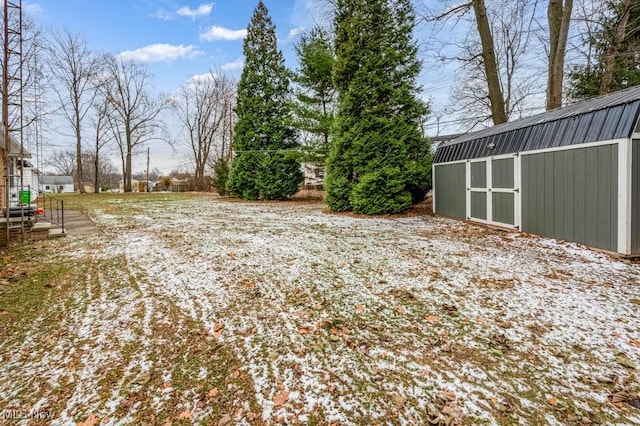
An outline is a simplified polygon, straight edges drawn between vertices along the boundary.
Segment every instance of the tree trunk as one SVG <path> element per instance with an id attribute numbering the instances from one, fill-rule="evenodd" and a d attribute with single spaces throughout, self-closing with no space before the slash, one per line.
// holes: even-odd
<path id="1" fill-rule="evenodd" d="M 484 69 L 487 81 L 493 124 L 498 125 L 507 121 L 507 116 L 505 110 L 504 96 L 501 87 L 494 47 L 494 42 L 486 11 L 484 0 L 474 0 L 473 4 L 479 36 L 481 40 Z"/>
<path id="2" fill-rule="evenodd" d="M 620 50 L 620 46 L 624 41 L 626 35 L 626 31 L 631 12 L 631 0 L 623 0 L 621 5 L 622 11 L 621 17 L 616 29 L 615 37 L 609 47 L 605 58 L 600 90 L 600 96 L 611 92 L 614 76 L 615 60 Z"/>
<path id="3" fill-rule="evenodd" d="M 573 0 L 549 0 L 547 13 L 548 18 L 550 41 L 549 51 L 547 92 L 546 109 L 550 110 L 558 108 L 562 106 L 562 101 L 564 70 L 564 65 L 568 35 L 573 4 Z"/>
<path id="4" fill-rule="evenodd" d="M 79 192 L 82 194 L 86 193 L 84 186 L 83 177 L 82 156 L 81 133 L 79 118 L 80 117 L 76 117 L 76 124 L 75 128 L 76 136 L 76 174 Z"/>
<path id="5" fill-rule="evenodd" d="M 94 193 L 99 193 L 99 152 L 96 148 L 96 152 L 94 162 L 94 170 L 95 168 L 94 175 Z"/>

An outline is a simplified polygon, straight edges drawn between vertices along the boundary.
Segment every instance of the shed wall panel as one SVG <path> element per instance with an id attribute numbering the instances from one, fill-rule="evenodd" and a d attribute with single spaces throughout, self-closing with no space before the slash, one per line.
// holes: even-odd
<path id="1" fill-rule="evenodd" d="M 515 224 L 514 203 L 514 199 L 515 195 L 512 193 L 504 193 L 492 192 L 492 221 L 513 225 Z"/>
<path id="2" fill-rule="evenodd" d="M 487 188 L 487 182 L 486 161 L 482 161 L 480 162 L 472 162 L 470 166 L 471 170 L 471 188 Z"/>
<path id="3" fill-rule="evenodd" d="M 640 140 L 636 139 L 632 141 L 632 181 L 631 185 L 632 189 L 632 199 L 631 234 L 631 250 L 632 254 L 640 254 Z"/>
<path id="4" fill-rule="evenodd" d="M 476 219 L 487 220 L 487 193 L 483 192 L 471 192 L 471 217 Z"/>
<path id="5" fill-rule="evenodd" d="M 492 188 L 498 188 L 509 189 L 514 188 L 514 158 L 504 158 L 506 159 L 492 160 Z"/>
<path id="6" fill-rule="evenodd" d="M 618 183 L 617 144 L 542 153 L 522 156 L 522 187 L 523 231 L 550 237 L 582 243 L 607 250 L 617 251 L 617 189 Z"/>
<path id="7" fill-rule="evenodd" d="M 458 164 L 435 165 L 435 180 L 434 193 L 436 208 L 436 213 L 448 216 L 466 219 L 466 163 L 460 163 Z"/>

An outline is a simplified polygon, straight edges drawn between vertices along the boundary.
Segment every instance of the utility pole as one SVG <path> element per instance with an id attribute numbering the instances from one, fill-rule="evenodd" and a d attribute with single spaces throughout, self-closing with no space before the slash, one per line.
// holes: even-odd
<path id="1" fill-rule="evenodd" d="M 149 183 L 149 177 L 150 159 L 150 149 L 148 146 L 147 153 L 147 159 L 146 178 L 146 192 L 150 192 Z"/>

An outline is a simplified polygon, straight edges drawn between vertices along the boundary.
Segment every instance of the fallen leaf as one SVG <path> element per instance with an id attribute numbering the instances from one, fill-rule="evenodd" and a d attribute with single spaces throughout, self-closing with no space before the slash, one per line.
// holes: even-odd
<path id="1" fill-rule="evenodd" d="M 285 390 L 281 390 L 274 396 L 272 401 L 273 401 L 276 407 L 278 406 L 282 406 L 283 405 L 288 401 L 290 392 L 289 392 Z"/>
<path id="2" fill-rule="evenodd" d="M 227 426 L 231 424 L 232 422 L 232 417 L 228 414 L 224 416 L 218 421 L 218 426 Z"/>
<path id="3" fill-rule="evenodd" d="M 435 324 L 439 322 L 440 320 L 437 316 L 431 315 L 427 315 L 425 318 L 427 322 L 432 323 L 430 324 Z"/>
<path id="4" fill-rule="evenodd" d="M 398 394 L 394 394 L 391 399 L 392 399 L 393 403 L 399 408 L 402 408 L 405 404 L 405 398 Z"/>
<path id="5" fill-rule="evenodd" d="M 456 398 L 455 394 L 453 391 L 447 390 L 443 392 L 443 394 L 444 396 L 451 401 L 455 400 Z"/>
<path id="6" fill-rule="evenodd" d="M 244 283 L 244 285 L 248 288 L 253 288 L 255 287 L 254 283 L 253 283 L 250 281 L 246 280 Z"/>
<path id="7" fill-rule="evenodd" d="M 356 305 L 355 309 L 357 313 L 362 313 L 364 310 L 365 309 L 363 305 Z"/>
<path id="8" fill-rule="evenodd" d="M 240 377 L 240 371 L 238 370 L 234 370 L 231 375 L 232 378 L 236 379 Z"/>
<path id="9" fill-rule="evenodd" d="M 616 356 L 615 361 L 619 364 L 631 369 L 636 369 L 637 367 L 636 363 L 627 357 L 623 355 L 618 355 L 620 356 Z"/>
<path id="10" fill-rule="evenodd" d="M 90 414 L 84 422 L 81 422 L 76 425 L 79 426 L 95 426 L 100 424 L 100 418 L 97 418 L 94 414 Z"/>
<path id="11" fill-rule="evenodd" d="M 214 388 L 210 389 L 207 395 L 209 396 L 207 397 L 213 398 L 217 396 L 218 394 L 218 390 L 217 388 Z"/>
<path id="12" fill-rule="evenodd" d="M 476 320 L 476 323 L 481 325 L 485 323 L 484 317 L 483 319 L 481 316 L 477 316 L 479 317 L 476 317 L 475 322 Z"/>
<path id="13" fill-rule="evenodd" d="M 311 325 L 308 325 L 304 326 L 299 329 L 299 333 L 302 334 L 308 334 L 312 332 L 313 330 L 313 329 Z"/>
<path id="14" fill-rule="evenodd" d="M 557 400 L 555 397 L 550 397 L 548 400 L 549 404 L 554 407 L 557 406 L 558 401 Z"/>
<path id="15" fill-rule="evenodd" d="M 638 347 L 640 348 L 640 340 L 635 339 L 631 339 L 629 343 L 633 346 Z"/>
<path id="16" fill-rule="evenodd" d="M 190 419 L 192 418 L 192 414 L 190 410 L 185 410 L 178 415 L 178 420 L 185 419 Z"/>
<path id="17" fill-rule="evenodd" d="M 396 309 L 396 310 L 400 315 L 404 315 L 406 313 L 406 309 L 405 308 L 401 306 L 397 306 Z"/>
<path id="18" fill-rule="evenodd" d="M 493 403 L 491 404 L 497 404 L 498 400 L 496 397 L 491 397 L 487 398 Z"/>
<path id="19" fill-rule="evenodd" d="M 218 322 L 214 325 L 213 329 L 214 333 L 218 332 L 222 330 L 224 326 L 222 322 Z"/>

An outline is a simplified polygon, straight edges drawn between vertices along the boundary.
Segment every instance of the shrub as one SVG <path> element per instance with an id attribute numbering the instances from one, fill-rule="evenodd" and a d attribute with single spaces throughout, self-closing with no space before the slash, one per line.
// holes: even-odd
<path id="1" fill-rule="evenodd" d="M 379 170 L 365 174 L 353 188 L 351 195 L 351 203 L 355 211 L 366 214 L 371 215 L 386 213 L 401 213 L 406 211 L 412 206 L 412 197 L 410 192 L 406 189 L 404 174 L 398 168 L 392 168 L 386 167 Z"/>

